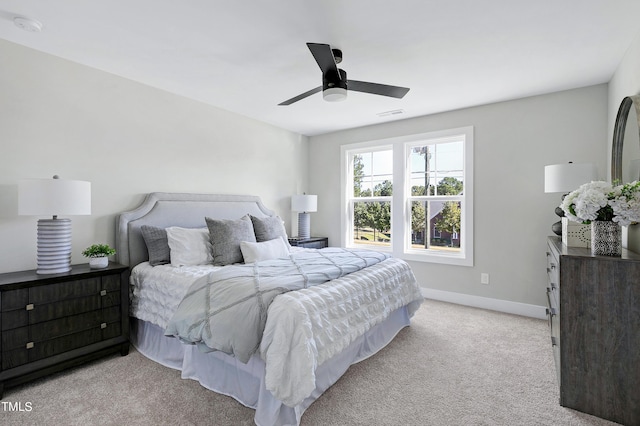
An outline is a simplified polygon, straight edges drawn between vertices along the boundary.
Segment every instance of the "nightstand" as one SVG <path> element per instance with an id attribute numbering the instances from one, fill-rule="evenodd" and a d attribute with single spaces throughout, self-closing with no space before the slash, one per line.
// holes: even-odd
<path id="1" fill-rule="evenodd" d="M 88 264 L 74 265 L 69 273 L 40 275 L 34 270 L 0 274 L 0 399 L 5 387 L 13 386 L 84 363 L 114 352 L 119 352 L 123 357 L 129 352 L 129 326 L 128 319 L 129 297 L 128 289 L 129 267 L 111 262 L 105 269 L 90 269 Z"/>
<path id="2" fill-rule="evenodd" d="M 294 246 L 306 248 L 314 248 L 318 249 L 328 247 L 328 237 L 311 237 L 306 239 L 294 238 L 289 238 L 289 242 L 291 246 Z"/>

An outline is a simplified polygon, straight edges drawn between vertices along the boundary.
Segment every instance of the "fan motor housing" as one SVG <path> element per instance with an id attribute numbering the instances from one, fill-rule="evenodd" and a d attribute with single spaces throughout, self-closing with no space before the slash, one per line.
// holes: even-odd
<path id="1" fill-rule="evenodd" d="M 338 69 L 340 76 L 339 80 L 336 75 L 332 73 L 323 75 L 323 91 L 331 88 L 338 88 L 347 89 L 347 72 L 341 69 Z"/>
<path id="2" fill-rule="evenodd" d="M 346 100 L 347 96 L 347 75 L 345 71 L 341 69 L 338 69 L 340 80 L 334 72 L 323 75 L 323 100 L 330 102 L 337 102 Z"/>

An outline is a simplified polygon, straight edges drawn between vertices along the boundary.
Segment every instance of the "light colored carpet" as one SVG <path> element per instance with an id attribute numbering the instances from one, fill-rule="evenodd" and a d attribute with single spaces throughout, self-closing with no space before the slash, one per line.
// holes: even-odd
<path id="1" fill-rule="evenodd" d="M 344 376 L 307 410 L 302 419 L 302 425 L 547 425 L 615 425 L 604 420 L 562 407 L 558 403 L 559 396 L 546 321 L 427 300 L 412 320 L 412 326 L 401 331 L 393 342 L 373 357 L 351 367 Z M 0 423 L 7 425 L 253 425 L 253 411 L 230 398 L 204 389 L 196 381 L 180 379 L 180 372 L 158 365 L 133 350 L 126 358 L 116 355 L 18 387 L 6 389 L 2 402 L 32 404 L 31 412 L 10 412 L 0 406 Z"/>

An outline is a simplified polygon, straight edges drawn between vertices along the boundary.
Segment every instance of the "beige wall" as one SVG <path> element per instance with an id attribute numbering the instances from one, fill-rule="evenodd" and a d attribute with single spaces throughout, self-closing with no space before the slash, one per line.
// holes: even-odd
<path id="1" fill-rule="evenodd" d="M 618 67 L 609 84 L 609 88 L 608 97 L 609 101 L 608 120 L 608 144 L 607 146 L 609 158 L 609 174 L 610 172 L 610 155 L 612 142 L 613 130 L 618 109 L 621 102 L 624 97 L 640 94 L 640 33 L 628 49 L 625 56 Z M 640 225 L 635 225 L 628 228 L 628 248 L 640 253 Z"/>
<path id="2" fill-rule="evenodd" d="M 607 106 L 607 85 L 591 87 L 477 107 L 440 114 L 334 133 L 310 138 L 310 191 L 318 195 L 318 212 L 312 215 L 312 234 L 328 235 L 332 244 L 340 242 L 340 146 L 344 144 L 474 125 L 474 182 L 475 200 L 474 237 L 475 263 L 473 267 L 452 266 L 420 262 L 410 262 L 420 284 L 426 288 L 536 305 L 545 305 L 546 262 L 545 257 L 546 236 L 551 234 L 550 227 L 557 219 L 553 211 L 560 201 L 560 194 L 544 194 L 544 165 L 566 162 L 594 162 L 603 176 L 606 172 Z M 480 285 L 480 272 L 490 273 L 490 285 Z"/>
<path id="3" fill-rule="evenodd" d="M 286 221 L 290 221 L 290 195 L 307 190 L 308 138 L 241 116 L 211 107 L 109 74 L 0 40 L 0 184 L 0 273 L 35 268 L 36 238 L 36 217 L 17 216 L 17 180 L 24 178 L 48 178 L 55 174 L 68 179 L 87 180 L 92 183 L 92 215 L 73 217 L 73 263 L 85 262 L 80 253 L 83 248 L 95 242 L 114 243 L 115 214 L 136 207 L 146 193 L 155 191 L 253 194 L 260 195 L 267 206 L 277 211 Z"/>

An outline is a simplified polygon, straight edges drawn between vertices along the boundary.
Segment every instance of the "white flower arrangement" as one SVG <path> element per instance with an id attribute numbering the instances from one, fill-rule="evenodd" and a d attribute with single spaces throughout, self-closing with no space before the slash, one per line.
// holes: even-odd
<path id="1" fill-rule="evenodd" d="M 633 223 L 640 222 L 640 182 L 636 181 L 622 185 L 615 186 L 603 181 L 594 181 L 582 185 L 577 189 L 568 194 L 563 200 L 560 206 L 570 220 L 586 224 L 592 221 L 613 221 L 623 226 L 627 226 Z"/>

